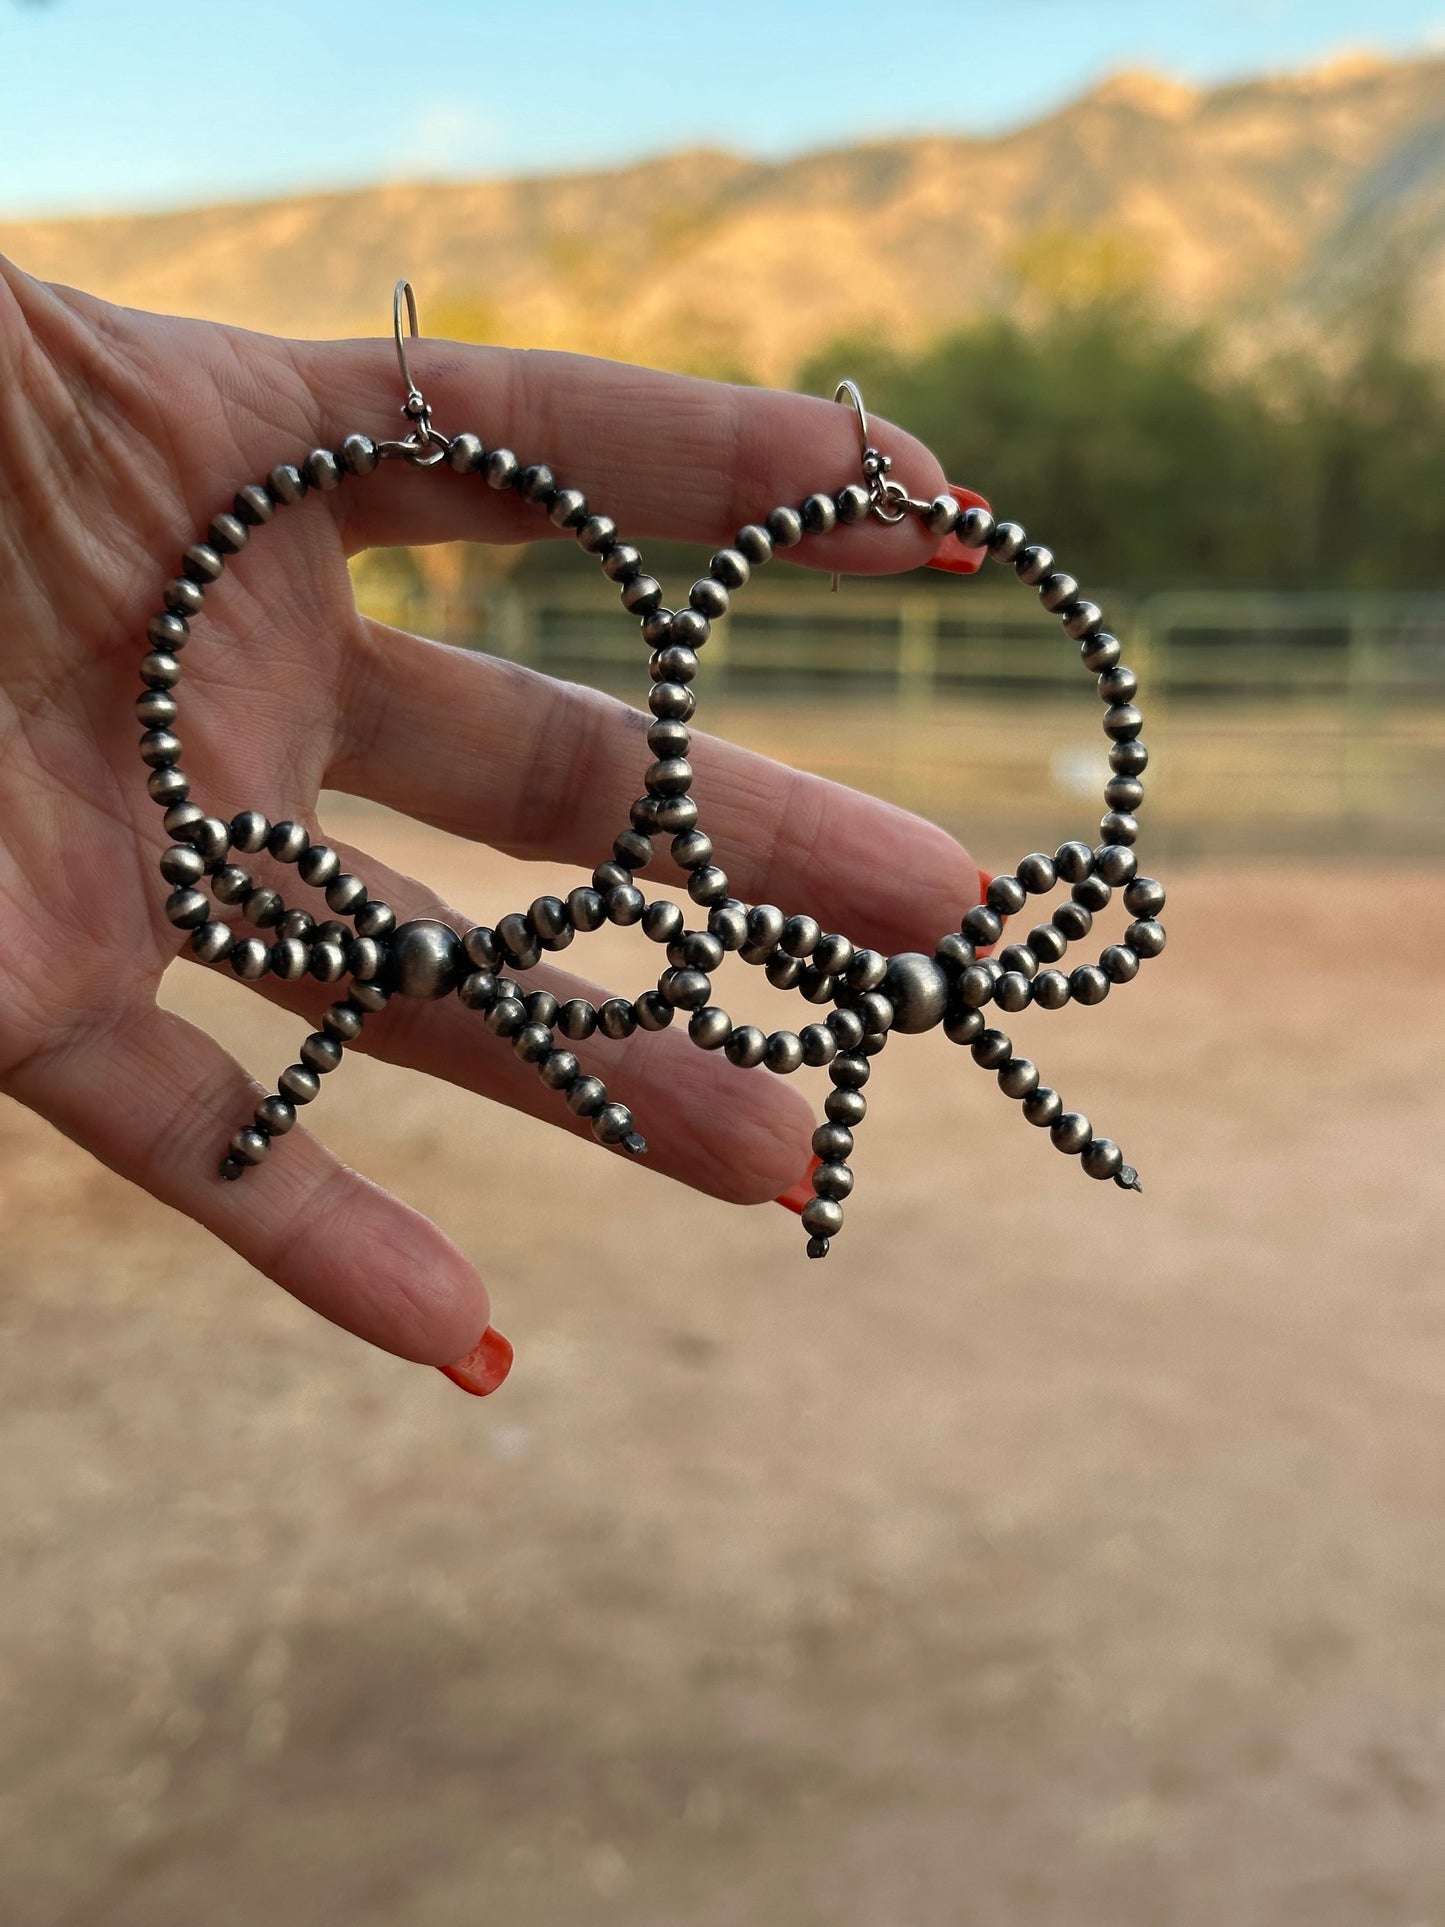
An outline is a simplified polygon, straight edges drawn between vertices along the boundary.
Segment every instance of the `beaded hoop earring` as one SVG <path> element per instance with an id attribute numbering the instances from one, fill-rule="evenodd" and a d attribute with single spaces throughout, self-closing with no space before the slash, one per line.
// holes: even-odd
<path id="1" fill-rule="evenodd" d="M 567 1047 L 597 1034 L 615 1040 L 684 1020 L 696 1046 L 784 1076 L 805 1065 L 826 1068 L 832 1087 L 813 1141 L 812 1197 L 801 1210 L 810 1257 L 826 1256 L 854 1182 L 849 1160 L 868 1105 L 863 1089 L 890 1033 L 944 1029 L 1090 1177 L 1140 1189 L 1119 1148 L 1063 1102 L 984 1012 L 1097 1004 L 1164 948 L 1162 885 L 1138 874 L 1134 850 L 1146 763 L 1136 681 L 1099 609 L 1017 523 L 996 520 L 982 498 L 960 488 L 919 501 L 889 476 L 890 460 L 871 446 L 862 398 L 849 381 L 836 392 L 858 415 L 863 480 L 773 510 L 740 529 L 675 612 L 614 523 L 541 463 L 527 464 L 469 432 L 443 435 L 409 370 L 402 313 L 417 335 L 415 296 L 405 280 L 394 290 L 393 329 L 411 432 L 380 442 L 359 431 L 241 487 L 163 589 L 163 611 L 150 619 L 136 710 L 151 797 L 164 808 L 166 912 L 203 963 L 227 963 L 237 976 L 348 985 L 219 1162 L 219 1177 L 232 1181 L 263 1161 L 391 994 L 430 1000 L 456 993 L 606 1145 L 639 1156 L 647 1149 L 630 1113 Z M 517 492 L 597 559 L 650 650 L 650 765 L 625 827 L 586 885 L 460 933 L 435 918 L 403 923 L 300 824 L 245 810 L 227 823 L 192 800 L 175 727 L 181 652 L 211 588 L 256 532 L 312 491 L 326 493 L 394 458 L 421 470 L 444 463 L 474 485 Z M 930 567 L 972 574 L 986 558 L 1011 569 L 1059 619 L 1097 681 L 1111 765 L 1099 846 L 1072 840 L 995 878 L 933 952 L 886 956 L 823 930 L 813 917 L 734 898 L 699 817 L 688 754 L 700 649 L 754 571 L 803 538 L 872 517 L 894 524 L 917 516 L 941 541 Z M 654 987 L 600 1005 L 524 989 L 513 979 L 603 924 L 637 925 L 667 956 Z M 729 951 L 829 1014 L 794 1031 L 738 1026 L 712 999 L 712 976 Z M 647 900 L 634 881 L 663 840 L 705 919 L 697 929 L 670 899 Z M 322 891 L 331 917 L 319 922 L 231 858 L 264 853 L 295 868 L 303 885 Z M 1123 938 L 1067 974 L 1056 967 L 1119 888 L 1131 920 Z M 1071 893 L 1051 917 L 993 956 L 1007 919 L 1062 883 Z M 213 899 L 269 935 L 240 938 L 214 914 Z"/>

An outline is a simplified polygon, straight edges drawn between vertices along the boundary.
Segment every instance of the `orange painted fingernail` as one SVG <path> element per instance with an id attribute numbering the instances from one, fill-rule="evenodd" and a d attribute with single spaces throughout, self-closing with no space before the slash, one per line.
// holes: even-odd
<path id="1" fill-rule="evenodd" d="M 821 1160 L 814 1155 L 810 1161 L 807 1173 L 801 1179 L 778 1196 L 775 1201 L 793 1212 L 800 1214 L 815 1196 L 811 1181 L 813 1172 L 819 1167 Z"/>
<path id="2" fill-rule="evenodd" d="M 498 1389 L 510 1372 L 514 1356 L 513 1347 L 503 1334 L 489 1326 L 473 1349 L 461 1359 L 450 1365 L 439 1368 L 445 1376 L 469 1394 L 480 1397 L 488 1395 Z"/>
<path id="3" fill-rule="evenodd" d="M 952 534 L 944 537 L 934 555 L 925 566 L 942 572 L 974 574 L 980 569 L 988 551 L 982 547 L 966 547 L 958 536 Z M 946 491 L 962 509 L 977 507 L 987 510 L 989 505 L 984 497 L 959 485 L 947 484 Z"/>

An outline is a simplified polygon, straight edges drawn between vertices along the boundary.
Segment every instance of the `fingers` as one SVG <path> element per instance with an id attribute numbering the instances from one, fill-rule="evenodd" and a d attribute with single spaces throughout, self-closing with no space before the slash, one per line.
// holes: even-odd
<path id="1" fill-rule="evenodd" d="M 830 492 L 862 478 L 859 426 L 853 409 L 819 398 L 715 382 L 569 354 L 421 342 L 410 348 L 411 367 L 443 432 L 473 431 L 488 449 L 506 446 L 524 463 L 547 463 L 560 484 L 582 489 L 594 510 L 613 516 L 630 538 L 657 536 L 709 542 L 729 541 L 738 527 L 819 490 Z M 522 541 L 553 533 L 544 510 L 446 467 L 420 473 L 397 461 L 337 498 L 352 547 L 468 539 Z M 400 435 L 398 374 L 389 341 L 286 344 L 315 400 L 318 420 L 336 438 L 356 428 L 380 438 Z M 892 526 L 870 517 L 866 523 L 807 538 L 787 555 L 808 565 L 861 573 L 918 568 L 939 544 L 913 516 Z M 930 499 L 944 484 L 939 463 L 921 443 L 888 423 L 870 422 L 871 439 L 895 463 L 891 475 L 915 495 Z"/>
<path id="2" fill-rule="evenodd" d="M 326 779 L 330 785 L 381 801 L 452 832 L 522 855 L 577 863 L 587 871 L 608 857 L 652 759 L 646 740 L 648 717 L 610 698 L 495 659 L 436 644 L 367 622 L 343 698 L 342 745 Z M 735 894 L 749 901 L 772 900 L 885 952 L 933 946 L 978 899 L 977 872 L 969 853 L 943 831 L 903 810 L 704 735 L 693 735 L 689 757 L 697 773 L 692 792 Z"/>
<path id="3" fill-rule="evenodd" d="M 724 1201 L 752 1205 L 773 1199 L 806 1169 L 814 1117 L 803 1092 L 763 1070 L 743 1071 L 690 1043 L 684 1021 L 662 1032 L 638 1031 L 622 1042 L 597 1037 L 571 1046 L 586 1070 L 605 1079 L 610 1095 L 629 1106 L 648 1144 L 647 1167 Z M 517 1058 L 508 1041 L 491 1033 L 481 1015 L 452 998 L 420 1003 L 399 996 L 366 1022 L 355 1048 L 387 1061 L 406 1065 L 592 1140 L 588 1122 L 571 1114 L 560 1094 L 543 1086 L 534 1066 Z M 468 923 L 423 886 L 363 853 L 331 838 L 345 865 L 403 919 L 437 915 L 462 930 Z M 307 981 L 289 985 L 267 977 L 258 985 L 270 999 L 298 1012 L 313 1027 L 345 986 L 328 989 Z M 525 991 L 549 990 L 561 1003 L 578 996 L 598 1007 L 613 992 L 561 969 L 545 966 L 521 974 Z M 637 932 L 635 958 L 623 986 L 630 995 L 652 986 L 662 962 L 658 948 Z M 344 1099 L 345 1065 L 323 1084 L 320 1102 Z M 486 921 L 526 903 L 489 905 Z"/>
<path id="4" fill-rule="evenodd" d="M 33 1059 L 11 1087 L 14 1094 L 120 1174 L 209 1229 L 251 1263 L 321 1315 L 381 1348 L 416 1361 L 448 1365 L 473 1349 L 488 1324 L 489 1296 L 472 1266 L 431 1223 L 345 1166 L 308 1133 L 299 1131 L 246 1182 L 225 1183 L 216 1172 L 231 1133 L 248 1121 L 262 1092 L 212 1039 L 169 1012 L 153 1008 L 111 1015 L 106 1028 Z"/>

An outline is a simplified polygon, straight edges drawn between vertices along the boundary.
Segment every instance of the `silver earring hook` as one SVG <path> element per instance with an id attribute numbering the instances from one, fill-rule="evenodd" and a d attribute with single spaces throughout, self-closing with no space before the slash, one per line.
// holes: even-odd
<path id="1" fill-rule="evenodd" d="M 422 402 L 421 393 L 411 375 L 406 348 L 406 334 L 403 328 L 403 302 L 405 306 L 411 339 L 420 338 L 417 305 L 412 285 L 408 279 L 402 278 L 396 284 L 393 297 L 393 326 L 396 351 L 402 380 L 406 388 L 408 401 Z"/>
<path id="2" fill-rule="evenodd" d="M 393 296 L 393 335 L 398 364 L 406 394 L 401 413 L 413 422 L 412 432 L 406 439 L 378 442 L 378 454 L 383 457 L 400 456 L 416 467 L 432 467 L 444 458 L 451 441 L 434 427 L 429 406 L 411 373 L 407 351 L 407 338 L 418 339 L 420 333 L 416 300 L 410 281 L 403 277 L 395 285 Z"/>

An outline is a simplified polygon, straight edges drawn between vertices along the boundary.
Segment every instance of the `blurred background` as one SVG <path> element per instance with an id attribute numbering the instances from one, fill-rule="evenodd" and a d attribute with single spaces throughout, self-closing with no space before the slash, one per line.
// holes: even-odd
<path id="1" fill-rule="evenodd" d="M 1428 2 L 1027 0 L 998 11 L 617 4 L 603 20 L 492 7 L 256 2 L 220 32 L 174 1 L 0 0 L 0 250 L 27 271 L 127 303 L 308 336 L 383 333 L 395 275 L 417 283 L 427 333 L 581 351 L 827 394 L 844 374 L 998 507 L 1040 533 L 1110 612 L 1145 691 L 1152 759 L 1140 857 L 1170 884 L 1170 952 L 1121 998 L 1051 1019 L 1043 1068 L 1145 1171 L 1141 1200 L 1072 1181 L 933 1038 L 890 1052 L 849 1237 L 811 1268 L 781 1211 L 729 1211 L 439 1086 L 363 1061 L 316 1127 L 478 1255 L 519 1358 L 514 1380 L 484 1407 L 322 1326 L 15 1107 L 0 1108 L 0 1571 L 0 1921 L 31 1924 L 588 1922 L 1182 1927 L 1445 1923 L 1445 1280 L 1441 1280 L 1445 894 L 1445 15 Z M 708 727 L 901 802 L 956 831 L 991 869 L 1094 828 L 1106 758 L 1073 652 L 999 575 L 865 583 L 768 572 L 707 651 Z M 376 552 L 355 565 L 361 604 L 388 619 L 637 699 L 635 648 L 569 543 Z M 336 796 L 326 820 L 486 915 L 561 879 Z M 164 992 L 255 1065 L 284 1060 L 291 1025 L 234 985 L 178 968 Z M 630 981 L 626 941 L 596 938 L 615 983 Z M 675 1254 L 664 1277 L 625 1248 Z"/>

